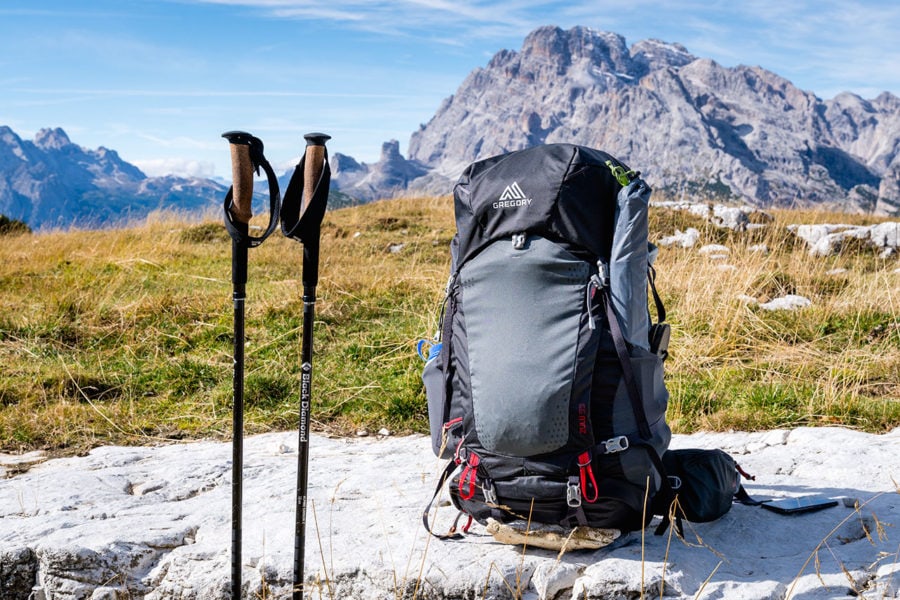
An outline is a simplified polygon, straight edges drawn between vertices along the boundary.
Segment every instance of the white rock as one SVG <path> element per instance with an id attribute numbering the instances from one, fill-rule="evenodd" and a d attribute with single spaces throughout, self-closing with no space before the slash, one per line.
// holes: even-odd
<path id="1" fill-rule="evenodd" d="M 47 453 L 39 450 L 21 454 L 19 455 L 0 453 L 0 466 L 13 468 L 26 469 L 45 461 L 48 457 Z"/>
<path id="2" fill-rule="evenodd" d="M 701 247 L 698 251 L 699 253 L 707 255 L 728 255 L 730 252 L 729 248 L 723 245 L 717 244 L 709 244 Z"/>
<path id="3" fill-rule="evenodd" d="M 755 297 L 744 294 L 740 294 L 735 298 L 744 304 L 751 305 L 755 305 L 759 304 L 758 300 Z"/>
<path id="4" fill-rule="evenodd" d="M 766 244 L 756 244 L 748 247 L 748 250 L 753 253 L 769 254 L 769 249 Z"/>
<path id="5" fill-rule="evenodd" d="M 553 599 L 558 597 L 561 592 L 571 590 L 587 566 L 581 563 L 555 562 L 546 561 L 539 564 L 534 571 L 531 580 L 539 599 Z"/>
<path id="6" fill-rule="evenodd" d="M 870 238 L 875 245 L 880 248 L 891 248 L 895 249 L 900 248 L 900 222 L 885 222 L 870 227 Z"/>
<path id="7" fill-rule="evenodd" d="M 874 247 L 885 251 L 889 249 L 897 250 L 900 245 L 900 222 L 886 222 L 870 226 L 859 226 L 843 224 L 789 225 L 788 229 L 807 243 L 811 255 L 818 256 L 828 256 L 835 253 L 845 239 L 856 239 L 866 241 Z"/>
<path id="8" fill-rule="evenodd" d="M 689 248 L 694 246 L 700 238 L 700 232 L 695 228 L 689 228 L 684 232 L 677 230 L 674 235 L 665 237 L 658 241 L 658 246 L 678 246 L 684 248 Z"/>
<path id="9" fill-rule="evenodd" d="M 789 294 L 785 296 L 774 299 L 768 302 L 759 304 L 759 307 L 766 310 L 794 310 L 811 306 L 811 300 L 802 296 Z"/>
<path id="10" fill-rule="evenodd" d="M 279 443 L 273 445 L 273 452 L 276 454 L 288 454 L 296 452 L 296 447 L 282 442 L 277 442 Z"/>
<path id="11" fill-rule="evenodd" d="M 900 533 L 891 527 L 867 540 L 852 508 L 842 506 L 787 518 L 755 507 L 736 505 L 718 522 L 685 525 L 686 542 L 636 532 L 601 550 L 566 554 L 499 545 L 477 524 L 462 541 L 447 542 L 426 538 L 420 518 L 444 463 L 433 458 L 427 436 L 337 439 L 311 436 L 305 571 L 311 598 L 396 598 L 400 589 L 410 596 L 418 581 L 420 597 L 558 599 L 563 598 L 660 597 L 659 587 L 665 580 L 664 598 L 783 598 L 798 576 L 794 593 L 817 598 L 844 596 L 846 590 L 845 567 L 856 581 L 869 581 L 866 597 L 894 597 L 897 580 L 896 554 Z M 199 442 L 147 448 L 100 447 L 84 457 L 49 460 L 0 483 L 0 586 L 6 599 L 28 598 L 37 581 L 45 599 L 135 598 L 221 600 L 229 597 L 231 508 L 229 443 Z M 721 448 L 739 457 L 742 467 L 757 478 L 745 484 L 750 494 L 761 499 L 812 493 L 859 498 L 865 505 L 861 518 L 886 523 L 900 523 L 900 504 L 895 500 L 900 428 L 882 436 L 837 428 L 805 428 L 753 433 L 705 433 L 673 436 L 673 448 Z M 296 431 L 248 437 L 245 442 L 243 557 L 244 598 L 262 597 L 264 581 L 270 598 L 289 597 L 293 555 L 296 455 L 271 451 L 296 442 Z M 445 504 L 436 510 L 436 531 L 446 532 L 456 512 Z M 136 496 L 128 492 L 130 482 L 164 482 L 157 491 Z M 829 547 L 815 566 L 807 559 L 825 537 Z"/>
<path id="12" fill-rule="evenodd" d="M 712 204 L 678 201 L 652 201 L 653 206 L 675 210 L 683 210 L 695 216 L 702 218 L 719 227 L 739 231 L 762 228 L 768 226 L 764 223 L 751 223 L 751 215 L 756 220 L 768 223 L 774 220 L 771 215 L 751 206 L 729 206 L 721 204 Z"/>
<path id="13" fill-rule="evenodd" d="M 713 205 L 713 214 L 711 220 L 717 226 L 737 231 L 743 231 L 749 223 L 749 218 L 747 210 L 742 207 L 736 207 L 720 205 Z"/>

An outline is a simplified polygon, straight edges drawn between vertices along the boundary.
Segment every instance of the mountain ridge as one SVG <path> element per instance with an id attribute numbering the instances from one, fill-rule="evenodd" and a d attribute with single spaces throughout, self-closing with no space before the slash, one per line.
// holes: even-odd
<path id="1" fill-rule="evenodd" d="M 653 187 L 669 196 L 698 195 L 768 207 L 813 206 L 889 215 L 900 214 L 900 98 L 887 91 L 869 101 L 847 91 L 825 101 L 777 74 L 757 66 L 724 67 L 711 59 L 694 56 L 681 44 L 646 39 L 627 46 L 624 36 L 578 26 L 568 30 L 546 25 L 528 34 L 520 50 L 500 50 L 484 66 L 472 70 L 454 94 L 442 101 L 433 118 L 411 134 L 407 161 L 427 173 L 408 182 L 405 193 L 448 191 L 469 162 L 543 143 L 566 142 L 601 148 L 644 172 Z M 370 173 L 403 167 L 396 157 L 367 167 Z M 355 183 L 338 176 L 336 186 L 353 196 Z"/>
<path id="2" fill-rule="evenodd" d="M 845 91 L 826 101 L 775 73 L 757 66 L 724 67 L 710 58 L 697 57 L 681 44 L 648 38 L 628 45 L 622 35 L 587 28 L 544 26 L 529 33 L 519 50 L 501 49 L 484 66 L 473 69 L 454 92 L 440 103 L 430 120 L 411 133 L 405 158 L 396 139 L 384 143 L 379 161 L 367 165 L 339 152 L 332 153 L 332 208 L 394 196 L 448 194 L 468 163 L 538 144 L 564 142 L 604 149 L 643 174 L 659 197 L 741 202 L 758 207 L 815 207 L 888 216 L 900 215 L 900 98 L 886 91 L 869 100 Z M 31 141 L 20 138 L 10 127 L 0 125 L 0 213 L 36 228 L 106 226 L 141 217 L 160 208 L 194 211 L 217 205 L 228 187 L 215 180 L 169 176 L 150 177 L 105 146 L 91 151 L 73 143 L 61 128 L 41 129 Z M 286 188 L 290 170 L 278 180 Z"/>
<path id="3" fill-rule="evenodd" d="M 138 168 L 120 157 L 117 152 L 102 146 L 95 150 L 86 149 L 73 143 L 62 128 L 46 128 L 39 130 L 32 141 L 22 139 L 9 126 L 0 126 L 0 214 L 23 222 L 33 229 L 106 226 L 145 216 L 154 210 L 166 208 L 193 211 L 211 207 L 215 199 L 224 197 L 226 187 L 209 179 L 170 176 L 149 177 Z"/>

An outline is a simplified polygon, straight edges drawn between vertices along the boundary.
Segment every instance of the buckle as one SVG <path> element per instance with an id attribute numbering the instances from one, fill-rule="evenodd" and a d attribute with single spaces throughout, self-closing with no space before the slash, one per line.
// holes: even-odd
<path id="1" fill-rule="evenodd" d="M 615 453 L 623 451 L 629 448 L 629 439 L 625 436 L 621 436 L 601 442 L 607 454 Z"/>
<path id="2" fill-rule="evenodd" d="M 599 289 L 605 289 L 609 287 L 610 283 L 610 273 L 609 266 L 604 260 L 598 260 L 597 264 L 598 268 L 598 272 L 592 279 L 595 285 Z"/>
<path id="3" fill-rule="evenodd" d="M 567 483 L 566 500 L 568 506 L 574 508 L 580 507 L 582 503 L 581 493 L 577 479 L 574 480 L 570 479 Z"/>
<path id="4" fill-rule="evenodd" d="M 483 493 L 486 504 L 493 505 L 499 505 L 495 489 L 492 482 L 486 481 L 482 488 Z"/>

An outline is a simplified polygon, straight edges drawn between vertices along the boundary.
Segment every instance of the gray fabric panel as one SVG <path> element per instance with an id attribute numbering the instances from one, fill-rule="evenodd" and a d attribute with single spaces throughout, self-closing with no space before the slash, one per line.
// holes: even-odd
<path id="1" fill-rule="evenodd" d="M 569 435 L 569 405 L 577 351 L 581 316 L 585 303 L 585 291 L 589 276 L 589 265 L 548 240 L 531 236 L 523 249 L 514 249 L 510 240 L 496 241 L 461 269 L 460 281 L 468 335 L 467 339 L 474 418 L 478 438 L 485 449 L 501 454 L 524 457 L 553 451 L 565 445 Z"/>
<path id="2" fill-rule="evenodd" d="M 625 339 L 631 344 L 649 350 L 649 333 L 650 319 L 648 311 L 647 286 L 647 276 L 649 263 L 648 234 L 648 207 L 651 190 L 642 179 L 638 179 L 621 189 L 617 197 L 616 224 L 610 258 L 610 290 L 614 309 L 619 319 Z"/>
<path id="3" fill-rule="evenodd" d="M 663 361 L 657 355 L 639 348 L 634 348 L 630 359 L 641 394 L 652 437 L 649 441 L 660 456 L 667 448 L 671 438 L 671 432 L 665 418 L 669 395 L 664 383 Z M 614 401 L 613 418 L 614 430 L 625 433 L 632 433 L 638 431 L 630 398 L 623 380 L 618 389 Z M 622 466 L 627 479 L 635 484 L 644 485 L 648 473 L 654 472 L 653 465 L 645 452 L 627 451 L 621 454 Z M 656 487 L 661 482 L 655 481 Z"/>

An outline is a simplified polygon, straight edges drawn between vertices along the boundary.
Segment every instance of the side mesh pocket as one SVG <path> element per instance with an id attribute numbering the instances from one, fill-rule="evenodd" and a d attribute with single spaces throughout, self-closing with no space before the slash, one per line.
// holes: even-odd
<path id="1" fill-rule="evenodd" d="M 445 379 L 440 356 L 437 356 L 431 356 L 424 366 L 422 373 L 422 379 L 424 386 L 427 404 L 433 453 L 440 458 L 450 458 L 441 452 L 443 427 L 448 417 Z"/>

